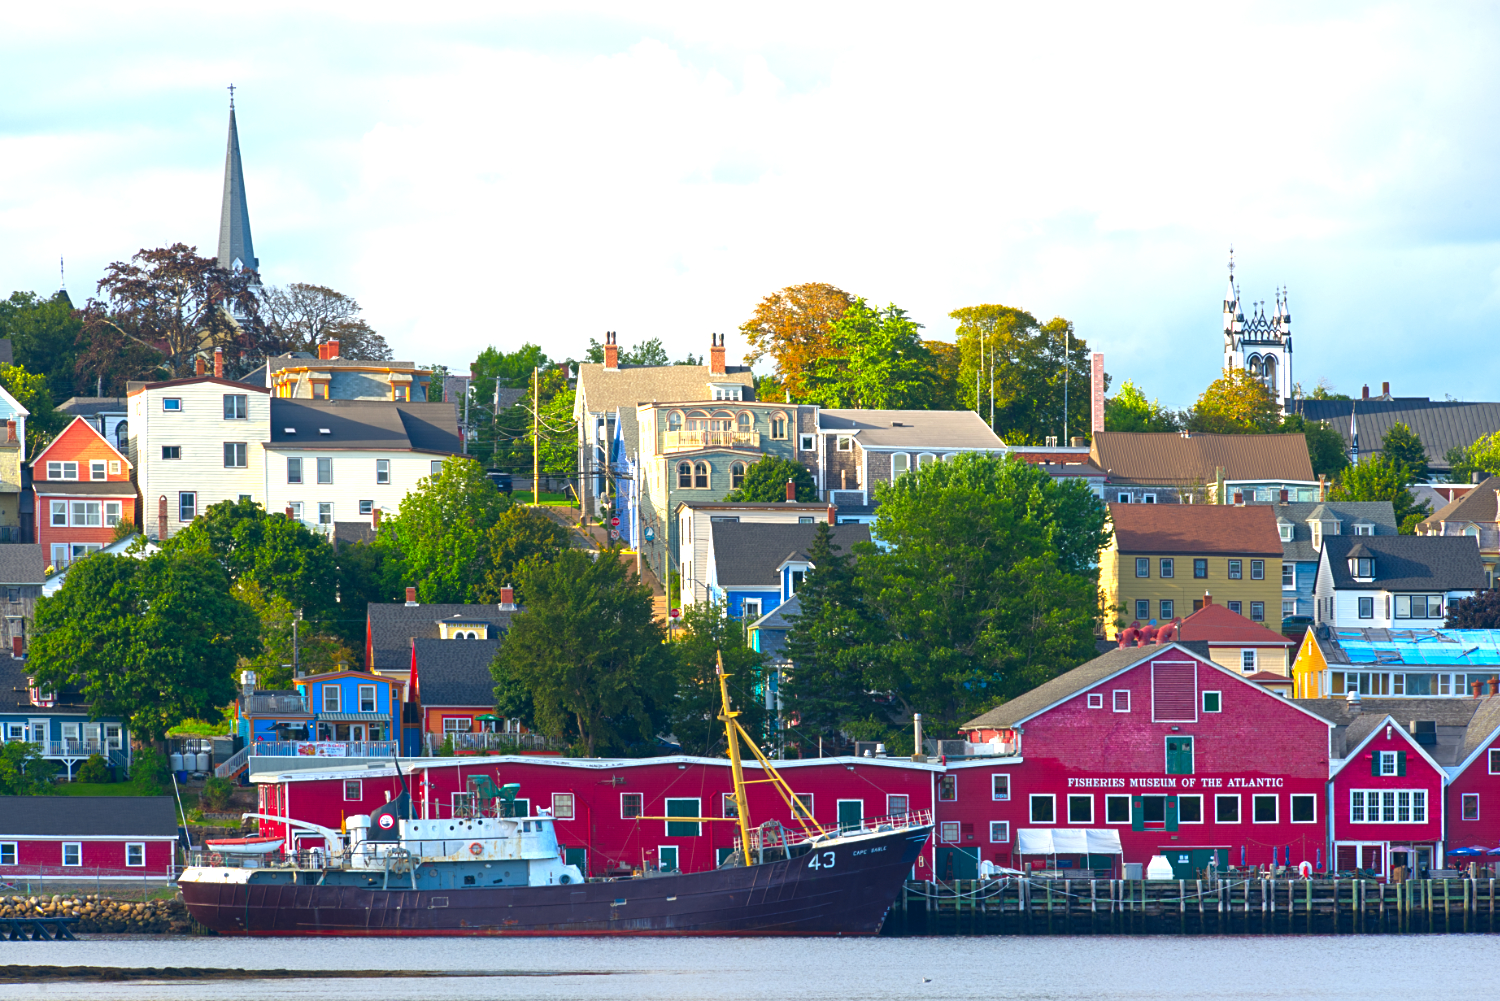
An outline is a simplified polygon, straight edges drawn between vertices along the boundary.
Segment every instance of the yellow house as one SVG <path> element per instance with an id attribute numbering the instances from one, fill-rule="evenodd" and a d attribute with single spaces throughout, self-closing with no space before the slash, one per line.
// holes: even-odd
<path id="1" fill-rule="evenodd" d="M 1110 504 L 1114 538 L 1101 555 L 1101 585 L 1105 598 L 1105 634 L 1112 639 L 1129 623 L 1164 622 L 1189 615 L 1203 606 L 1205 597 L 1279 634 L 1281 627 L 1281 580 L 1282 544 L 1271 505 Z"/>

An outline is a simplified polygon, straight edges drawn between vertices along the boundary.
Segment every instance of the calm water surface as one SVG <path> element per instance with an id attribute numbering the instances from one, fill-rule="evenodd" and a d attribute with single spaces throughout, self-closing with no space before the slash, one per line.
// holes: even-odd
<path id="1" fill-rule="evenodd" d="M 472 978 L 427 978 L 288 980 L 269 982 L 53 984 L 0 985 L 0 999 L 120 999 L 124 1001 L 241 1001 L 248 997 L 326 1001 L 342 996 L 397 1001 L 463 1001 L 500 998 L 671 1001 L 678 999 L 816 999 L 822 1001 L 977 999 L 1120 999 L 1124 1001 L 1190 1001 L 1194 999 L 1349 999 L 1353 1001 L 1410 1001 L 1420 995 L 1455 1001 L 1500 997 L 1500 936 L 1094 938 L 774 939 L 393 939 L 389 940 L 225 939 L 156 940 L 115 937 L 68 943 L 0 942 L 0 964 L 481 971 L 492 975 Z"/>

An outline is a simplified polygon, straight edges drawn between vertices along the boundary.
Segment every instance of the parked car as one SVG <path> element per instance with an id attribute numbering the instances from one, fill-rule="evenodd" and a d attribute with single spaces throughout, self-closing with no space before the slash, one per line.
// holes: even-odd
<path id="1" fill-rule="evenodd" d="M 511 495 L 513 491 L 512 477 L 509 473 L 494 471 L 490 471 L 486 474 L 497 490 L 506 495 Z"/>

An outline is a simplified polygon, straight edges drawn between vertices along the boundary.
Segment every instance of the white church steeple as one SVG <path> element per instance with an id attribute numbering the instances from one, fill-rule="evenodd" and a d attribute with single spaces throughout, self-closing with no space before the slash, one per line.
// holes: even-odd
<path id="1" fill-rule="evenodd" d="M 1264 382 L 1285 412 L 1291 396 L 1292 366 L 1291 317 L 1288 297 L 1285 288 L 1276 290 L 1274 313 L 1268 319 L 1263 302 L 1251 305 L 1248 321 L 1234 279 L 1234 261 L 1231 247 L 1229 266 L 1229 282 L 1224 304 L 1224 370 L 1242 369 Z"/>

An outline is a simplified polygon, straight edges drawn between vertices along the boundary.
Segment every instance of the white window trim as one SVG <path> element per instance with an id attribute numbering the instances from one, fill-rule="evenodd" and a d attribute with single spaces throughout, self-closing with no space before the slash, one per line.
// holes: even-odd
<path id="1" fill-rule="evenodd" d="M 342 707 L 341 687 L 335 684 L 328 684 L 321 687 L 320 697 L 321 711 L 325 713 L 340 713 L 344 711 Z"/>
<path id="2" fill-rule="evenodd" d="M 703 822 L 682 819 L 664 820 L 663 836 L 682 837 L 700 836 L 702 832 Z M 695 817 L 703 816 L 700 797 L 663 797 L 663 816 L 670 817 L 670 804 L 674 802 L 690 802 L 695 804 L 694 812 L 688 816 Z M 666 833 L 670 823 L 691 823 L 698 829 L 694 835 L 670 835 Z"/>
<path id="3" fill-rule="evenodd" d="M 1462 793 L 1460 799 L 1460 809 L 1458 820 L 1463 821 L 1477 821 L 1481 820 L 1481 816 L 1480 794 L 1476 793 Z M 1471 797 L 1474 801 L 1474 816 L 1472 818 L 1465 816 L 1465 806 L 1467 802 Z"/>
<path id="4" fill-rule="evenodd" d="M 997 773 L 991 773 L 991 779 L 992 801 L 1003 802 L 1009 802 L 1011 799 L 1011 773 L 1007 772 L 999 772 Z M 995 779 L 1001 777 L 1005 778 L 1005 784 L 1006 790 L 1004 795 L 998 795 L 995 790 Z"/>
<path id="5" fill-rule="evenodd" d="M 1094 795 L 1089 793 L 1076 793 L 1070 792 L 1066 794 L 1068 818 L 1066 822 L 1068 825 L 1085 824 L 1092 826 L 1094 822 Z M 1074 799 L 1088 799 L 1088 820 L 1073 820 L 1073 803 Z"/>
<path id="6" fill-rule="evenodd" d="M 1223 692 L 1220 690 L 1203 690 L 1199 693 L 1203 702 L 1202 713 L 1214 713 L 1218 714 L 1223 712 Z M 1210 694 L 1217 697 L 1218 708 L 1213 710 L 1207 709 L 1207 698 Z"/>
<path id="7" fill-rule="evenodd" d="M 1048 793 L 1038 794 L 1034 793 L 1029 795 L 1028 802 L 1028 814 L 1029 822 L 1033 825 L 1047 824 L 1054 825 L 1058 824 L 1056 805 L 1056 794 Z M 1052 806 L 1051 813 L 1053 819 L 1049 821 L 1036 820 L 1035 805 L 1038 800 L 1048 800 Z"/>
<path id="8" fill-rule="evenodd" d="M 1203 806 L 1204 795 L 1200 793 L 1178 794 L 1178 808 L 1179 812 L 1178 821 L 1179 825 L 1186 823 L 1189 824 L 1205 824 L 1207 821 Z M 1181 819 L 1181 803 L 1187 799 L 1197 799 L 1199 802 L 1199 819 L 1195 821 Z"/>
<path id="9" fill-rule="evenodd" d="M 358 712 L 378 712 L 378 694 L 376 685 L 359 685 L 357 688 L 357 696 L 359 704 Z M 364 709 L 366 691 L 369 693 L 371 708 L 368 710 Z"/>
<path id="10" fill-rule="evenodd" d="M 142 842 L 127 842 L 125 845 L 125 865 L 132 868 L 137 867 L 144 868 L 146 865 L 146 843 Z M 133 863 L 130 861 L 131 857 L 131 849 L 139 849 L 139 855 L 140 861 Z"/>
<path id="11" fill-rule="evenodd" d="M 1114 713 L 1129 713 L 1131 710 L 1131 691 L 1128 689 L 1118 689 L 1112 691 L 1111 706 Z M 1124 708 L 1120 708 L 1120 696 L 1124 695 Z"/>
<path id="12" fill-rule="evenodd" d="M 61 847 L 61 864 L 65 867 L 80 867 L 83 865 L 82 858 L 82 842 L 62 842 Z M 76 861 L 70 863 L 67 860 L 70 847 L 76 851 Z"/>
<path id="13" fill-rule="evenodd" d="M 0 864 L 11 866 L 19 865 L 19 842 L 11 841 L 0 842 Z M 10 857 L 10 861 L 6 862 L 4 858 L 7 853 Z"/>
<path id="14" fill-rule="evenodd" d="M 1316 794 L 1306 793 L 1291 793 L 1288 798 L 1288 807 L 1289 811 L 1288 822 L 1296 824 L 1318 824 L 1318 801 L 1320 797 Z M 1311 820 L 1304 820 L 1300 821 L 1295 819 L 1294 801 L 1304 797 L 1311 799 L 1313 804 L 1313 816 Z"/>
<path id="15" fill-rule="evenodd" d="M 1104 823 L 1108 824 L 1131 825 L 1133 822 L 1131 818 L 1130 794 L 1105 794 L 1105 804 Z M 1110 801 L 1122 799 L 1126 802 L 1125 819 L 1116 821 L 1109 820 L 1109 809 Z"/>
<path id="16" fill-rule="evenodd" d="M 1251 797 L 1251 820 L 1253 824 L 1275 824 L 1280 823 L 1280 795 L 1272 793 L 1253 793 Z M 1258 801 L 1270 797 L 1275 807 L 1275 814 L 1271 820 L 1259 820 L 1256 815 L 1256 805 Z"/>
<path id="17" fill-rule="evenodd" d="M 357 802 L 362 801 L 363 797 L 362 779 L 346 779 L 343 783 L 343 802 Z M 349 796 L 349 788 L 352 784 L 355 788 L 356 794 L 353 798 Z"/>
<path id="18" fill-rule="evenodd" d="M 621 793 L 620 804 L 620 819 L 625 820 L 638 820 L 641 815 L 645 812 L 644 807 L 644 793 Z M 638 809 L 636 814 L 632 815 L 626 815 L 625 810 L 626 797 L 636 797 Z"/>
<path id="19" fill-rule="evenodd" d="M 1428 789 L 1408 788 L 1366 788 L 1350 789 L 1347 804 L 1349 824 L 1390 824 L 1413 825 L 1432 823 L 1432 801 L 1427 797 Z M 1372 794 L 1380 794 L 1382 798 L 1379 806 L 1383 808 L 1383 796 L 1386 792 L 1396 796 L 1402 793 L 1408 794 L 1411 798 L 1408 803 L 1408 813 L 1415 815 L 1417 797 L 1421 796 L 1423 817 L 1420 821 L 1409 817 L 1404 821 L 1398 818 L 1387 821 L 1378 818 L 1370 819 L 1368 797 Z M 1364 795 L 1365 800 L 1364 805 L 1365 819 L 1356 821 L 1353 817 L 1353 798 L 1356 793 Z M 1399 811 L 1399 800 L 1394 807 Z M 1441 800 L 1440 792 L 1437 799 Z"/>
<path id="20" fill-rule="evenodd" d="M 1102 709 L 1104 706 L 1104 698 L 1103 693 L 1094 692 L 1087 695 L 1087 708 L 1092 709 Z"/>
<path id="21" fill-rule="evenodd" d="M 998 821 L 992 820 L 989 825 L 990 831 L 990 843 L 995 844 L 1006 844 L 1010 843 L 1009 821 Z M 997 837 L 997 829 L 1001 836 Z"/>
<path id="22" fill-rule="evenodd" d="M 1238 824 L 1243 822 L 1243 814 L 1240 794 L 1221 794 L 1214 795 L 1214 823 Z M 1235 811 L 1235 819 L 1231 821 L 1219 821 L 1219 810 L 1218 806 L 1221 801 L 1231 799 L 1236 802 Z"/>

